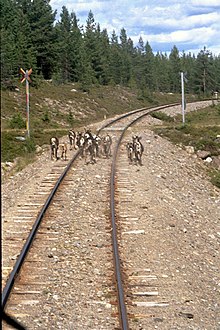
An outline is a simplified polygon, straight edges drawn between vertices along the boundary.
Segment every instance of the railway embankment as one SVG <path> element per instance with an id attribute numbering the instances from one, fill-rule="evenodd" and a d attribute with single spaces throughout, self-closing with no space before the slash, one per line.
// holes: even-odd
<path id="1" fill-rule="evenodd" d="M 129 130 L 125 137 L 125 142 L 135 133 L 141 135 L 145 149 L 143 157 L 143 166 L 128 165 L 125 143 L 122 147 L 118 168 L 118 211 L 122 220 L 126 218 L 126 222 L 121 223 L 121 240 L 122 256 L 128 270 L 127 274 L 133 282 L 133 305 L 129 305 L 129 312 L 134 312 L 136 319 L 131 320 L 131 329 L 161 329 L 165 330 L 176 329 L 218 329 L 220 324 L 218 303 L 219 297 L 219 244 L 220 190 L 210 183 L 204 162 L 179 146 L 175 146 L 166 139 L 159 136 L 150 129 L 154 122 L 159 123 L 157 119 L 149 118 L 143 120 Z M 106 248 L 100 237 L 100 243 L 94 246 L 88 235 L 95 229 L 99 233 L 103 225 L 103 218 L 95 218 L 96 211 L 105 200 L 106 190 L 102 190 L 106 173 L 106 159 L 95 164 L 86 166 L 82 160 L 81 178 L 72 183 L 71 191 L 67 189 L 66 194 L 69 204 L 63 208 L 58 199 L 57 206 L 61 216 L 53 226 L 63 232 L 61 239 L 63 255 L 59 255 L 58 250 L 48 251 L 48 264 L 56 264 L 51 269 L 53 278 L 61 276 L 59 262 L 63 263 L 65 272 L 65 264 L 68 265 L 68 249 L 72 249 L 81 256 L 83 271 L 74 273 L 78 279 L 87 282 L 91 281 L 91 273 L 86 271 L 86 262 L 97 264 L 93 271 L 96 276 L 101 276 L 100 270 L 105 266 L 106 260 L 100 258 L 101 250 Z M 55 164 L 50 159 L 49 147 L 38 155 L 36 162 L 8 179 L 3 185 L 3 217 L 10 219 L 10 215 L 17 214 L 18 209 L 25 205 L 27 198 L 37 192 L 39 185 L 52 170 Z M 50 326 L 52 321 L 54 328 L 68 328 L 68 317 L 73 314 L 72 295 L 62 300 L 62 288 L 57 288 L 55 281 L 46 292 L 47 297 L 42 306 L 38 302 L 36 315 L 26 315 L 36 329 Z M 142 283 L 143 288 L 158 294 L 158 305 L 154 306 L 151 299 L 151 305 L 139 297 L 135 285 L 140 283 L 141 278 L 146 280 Z M 99 302 L 107 295 L 103 288 L 96 291 L 91 285 L 91 296 L 84 302 L 94 301 L 95 296 Z M 85 324 L 89 319 L 89 309 L 85 308 L 83 317 L 74 318 L 74 326 L 85 329 Z M 106 329 L 103 323 L 101 328 L 95 313 L 92 318 L 93 327 Z M 120 181 L 129 183 L 129 187 L 120 194 Z M 111 308 L 111 304 L 108 302 L 99 309 L 100 315 L 104 306 L 106 315 Z M 78 210 L 74 198 L 83 201 L 83 211 Z M 73 278 L 65 276 L 65 286 L 71 287 Z M 65 212 L 68 226 L 62 228 L 62 217 Z M 75 288 L 76 299 L 83 292 L 81 287 Z M 74 241 L 66 229 L 71 223 Z M 59 312 L 54 314 L 53 306 L 58 300 Z M 80 234 L 85 235 L 84 243 L 77 238 Z M 87 190 L 86 181 L 96 188 Z M 108 328 L 113 329 L 112 319 L 109 319 Z M 37 311 L 43 311 L 43 322 Z M 62 160 L 58 160 L 57 166 L 62 165 Z M 97 204 L 97 190 L 99 194 L 99 201 Z M 80 261 L 76 254 L 74 260 Z M 77 217 L 77 226 L 73 221 Z M 88 329 L 92 325 L 86 323 Z M 91 250 L 96 252 L 91 256 Z M 90 128 L 96 130 L 95 125 Z M 106 208 L 102 215 L 106 215 Z"/>

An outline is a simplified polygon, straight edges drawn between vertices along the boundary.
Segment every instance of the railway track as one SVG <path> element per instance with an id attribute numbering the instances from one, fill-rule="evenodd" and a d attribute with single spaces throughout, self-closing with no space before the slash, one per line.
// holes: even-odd
<path id="1" fill-rule="evenodd" d="M 17 269 L 11 282 L 15 284 L 11 293 L 3 292 L 3 306 L 6 306 L 6 312 L 15 317 L 29 329 L 138 329 L 146 329 L 143 325 L 146 319 L 150 318 L 159 323 L 163 320 L 161 309 L 169 308 L 169 300 L 164 293 L 164 289 L 160 290 L 157 272 L 147 266 L 145 240 L 145 229 L 138 223 L 138 219 L 129 207 L 132 202 L 134 189 L 129 176 L 130 170 L 126 156 L 125 146 L 118 144 L 120 158 L 115 150 L 113 160 L 118 161 L 117 169 L 110 159 L 101 159 L 94 165 L 90 164 L 85 166 L 83 161 L 74 156 L 72 161 L 67 165 L 60 161 L 56 163 L 51 173 L 42 181 L 38 194 L 30 197 L 30 201 L 23 206 L 19 216 L 15 214 L 14 223 L 22 224 L 22 230 L 12 233 L 9 225 L 7 242 L 4 248 L 8 255 L 13 255 L 10 266 L 13 267 L 13 261 L 17 256 L 11 251 L 12 247 L 11 240 L 15 243 L 16 252 L 20 250 L 25 239 L 23 235 L 26 228 L 26 236 L 30 231 L 30 227 L 38 214 L 39 222 L 34 241 L 19 274 Z M 123 116 L 123 123 L 116 121 L 109 123 L 101 128 L 110 130 L 114 136 L 114 144 L 124 136 L 119 133 L 128 127 L 127 118 Z M 143 251 L 135 251 L 135 243 L 137 239 L 143 241 Z M 167 275 L 162 273 L 163 283 L 168 286 Z M 54 189 L 54 184 L 60 177 L 60 186 Z M 44 209 L 44 202 L 46 198 L 50 205 Z M 132 175 L 138 175 L 137 169 L 132 168 Z M 139 118 L 139 112 L 134 112 L 132 117 Z M 111 171 L 111 182 L 109 188 L 109 175 Z M 6 274 L 11 268 L 4 267 Z M 7 275 L 2 280 L 5 285 Z M 110 208 L 108 196 L 111 196 Z M 69 313 L 72 306 L 72 314 Z M 116 270 L 112 269 L 115 264 Z"/>

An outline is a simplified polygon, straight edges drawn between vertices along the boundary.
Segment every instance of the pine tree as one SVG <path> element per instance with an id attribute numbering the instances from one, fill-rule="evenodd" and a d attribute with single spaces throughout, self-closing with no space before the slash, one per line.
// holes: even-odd
<path id="1" fill-rule="evenodd" d="M 142 98 L 144 94 L 144 90 L 146 89 L 145 70 L 145 52 L 144 43 L 142 37 L 140 37 L 137 45 L 135 50 L 136 50 L 133 58 L 132 65 L 132 75 L 136 84 L 137 87 L 140 92 L 140 97 Z"/>
<path id="2" fill-rule="evenodd" d="M 80 82 L 84 91 L 89 91 L 92 84 L 120 84 L 124 86 L 137 86 L 141 96 L 145 97 L 148 91 L 170 92 L 177 93 L 181 91 L 180 76 L 180 71 L 187 72 L 188 81 L 185 86 L 186 92 L 194 92 L 208 96 L 214 91 L 220 89 L 220 58 L 214 56 L 205 47 L 197 56 L 183 53 L 181 57 L 176 46 L 171 49 L 170 55 L 158 53 L 154 56 L 152 49 L 148 41 L 145 46 L 141 36 L 135 49 L 132 39 L 127 37 L 126 29 L 122 28 L 119 39 L 114 30 L 109 41 L 107 29 L 101 31 L 100 25 L 95 23 L 93 12 L 89 12 L 85 28 L 79 27 L 75 12 L 70 14 L 64 5 L 60 15 L 60 21 L 54 25 L 56 12 L 51 11 L 50 0 L 0 0 L 1 12 L 1 79 L 3 83 L 17 78 L 20 66 L 25 70 L 32 68 L 33 72 L 31 77 L 35 82 L 36 75 L 45 79 L 56 78 L 61 82 Z"/>
<path id="3" fill-rule="evenodd" d="M 214 92 L 218 91 L 216 92 L 220 93 L 220 55 L 219 55 L 215 57 L 214 58 L 213 62 L 213 66 L 212 70 L 213 68 L 214 78 L 214 85 L 213 92 Z"/>
<path id="4" fill-rule="evenodd" d="M 83 41 L 84 51 L 84 58 L 83 63 L 88 62 L 88 65 L 86 65 L 85 69 L 88 68 L 91 75 L 91 80 L 93 83 L 97 82 L 97 76 L 95 70 L 96 70 L 97 62 L 97 33 L 95 20 L 92 11 L 90 10 L 87 18 Z M 87 55 L 87 59 L 85 58 Z"/>
<path id="5" fill-rule="evenodd" d="M 60 28 L 60 33 L 58 37 L 59 43 L 59 55 L 60 69 L 62 78 L 62 82 L 66 82 L 70 81 L 70 75 L 71 71 L 70 64 L 70 55 L 69 57 L 70 51 L 70 41 L 71 21 L 71 17 L 66 7 L 64 6 L 63 5 L 62 10 L 60 16 L 61 17 L 61 21 L 59 26 Z"/>
<path id="6" fill-rule="evenodd" d="M 79 67 L 79 82 L 81 83 L 81 87 L 83 91 L 88 92 L 90 91 L 92 84 L 94 84 L 94 73 L 90 60 L 89 60 L 87 51 L 83 42 L 80 49 L 81 55 L 81 59 Z"/>
<path id="7" fill-rule="evenodd" d="M 77 82 L 78 81 L 80 76 L 81 58 L 81 52 L 80 52 L 82 45 L 83 42 L 82 37 L 82 29 L 78 24 L 79 21 L 76 16 L 75 13 L 72 13 L 71 35 L 70 41 L 71 45 L 71 52 L 70 56 L 71 66 L 71 81 Z"/>
<path id="8" fill-rule="evenodd" d="M 126 31 L 123 27 L 121 30 L 120 37 L 121 44 L 120 45 L 121 53 L 120 51 L 121 57 L 121 84 L 125 86 L 127 86 L 131 77 L 131 58 L 130 50 L 131 52 L 130 43 L 128 40 Z"/>
<path id="9" fill-rule="evenodd" d="M 21 67 L 25 70 L 32 68 L 34 73 L 36 71 L 36 59 L 33 47 L 30 36 L 31 30 L 29 22 L 26 14 L 27 10 L 23 11 L 23 8 L 13 1 L 9 0 L 4 0 L 1 7 L 2 11 L 1 13 L 3 18 L 1 22 L 1 39 L 2 43 L 1 52 L 1 64 L 2 80 L 9 80 L 14 78 L 14 77 L 18 78 L 19 67 Z M 32 79 L 34 77 L 33 73 Z"/>
<path id="10" fill-rule="evenodd" d="M 42 74 L 45 79 L 51 79 L 55 63 L 56 54 L 55 53 L 55 49 L 56 37 L 55 33 L 54 24 L 56 13 L 52 11 L 50 4 L 49 5 L 50 0 L 29 0 L 30 2 L 27 14 L 29 23 L 31 28 L 31 41 L 36 53 L 37 71 L 38 75 Z M 21 1 L 23 0 L 18 0 L 18 2 Z"/>
<path id="11" fill-rule="evenodd" d="M 155 79 L 155 64 L 154 55 L 151 47 L 148 41 L 145 46 L 145 60 L 144 71 L 146 84 L 150 91 L 156 90 L 155 89 L 155 84 L 156 86 Z"/>
<path id="12" fill-rule="evenodd" d="M 144 42 L 142 36 L 140 36 L 138 43 L 136 47 L 137 53 L 140 54 L 144 54 L 145 52 Z"/>
<path id="13" fill-rule="evenodd" d="M 174 46 L 171 51 L 169 58 L 170 68 L 170 82 L 171 92 L 175 93 L 179 93 L 181 91 L 180 76 L 181 67 L 180 66 L 180 60 L 179 51 L 175 45 Z"/>
<path id="14" fill-rule="evenodd" d="M 181 60 L 181 71 L 184 72 L 185 76 L 187 79 L 187 83 L 184 85 L 186 94 L 187 93 L 193 93 L 194 88 L 193 88 L 195 73 L 195 56 L 192 56 L 191 53 L 187 54 L 184 51 L 183 54 L 180 60 Z"/>
<path id="15" fill-rule="evenodd" d="M 98 55 L 97 53 L 99 60 L 99 75 L 97 76 L 100 84 L 105 85 L 109 83 L 109 75 L 110 67 L 109 69 L 110 54 L 110 50 L 109 39 L 108 34 L 106 29 L 104 29 L 98 36 Z"/>
<path id="16" fill-rule="evenodd" d="M 118 38 L 114 30 L 113 31 L 111 38 L 110 45 L 109 64 L 109 79 L 111 84 L 120 84 L 121 80 L 121 61 L 120 46 L 118 40 Z"/>
<path id="17" fill-rule="evenodd" d="M 214 88 L 215 83 L 214 72 L 212 67 L 213 65 L 213 57 L 211 52 L 206 49 L 206 47 L 204 47 L 204 49 L 200 51 L 197 57 L 196 64 L 196 68 L 195 87 L 195 91 L 206 96 L 212 92 L 215 87 Z"/>
<path id="18" fill-rule="evenodd" d="M 170 71 L 169 65 L 169 61 L 168 57 L 166 53 L 164 54 L 157 52 L 156 56 L 155 57 L 155 86 L 155 90 L 159 92 L 170 92 L 170 80 L 169 69 Z"/>

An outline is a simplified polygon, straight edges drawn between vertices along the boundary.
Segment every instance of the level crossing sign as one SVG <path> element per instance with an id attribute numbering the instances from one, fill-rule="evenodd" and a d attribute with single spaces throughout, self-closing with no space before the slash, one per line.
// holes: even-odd
<path id="1" fill-rule="evenodd" d="M 21 83 L 23 83 L 25 80 L 26 79 L 31 82 L 30 76 L 32 72 L 32 67 L 30 70 L 26 70 L 26 72 L 21 68 L 20 67 L 20 72 L 22 75 Z"/>
<path id="2" fill-rule="evenodd" d="M 27 118 L 26 124 L 27 128 L 27 134 L 29 138 L 30 136 L 30 132 L 29 115 L 29 82 L 31 82 L 30 76 L 32 72 L 32 68 L 28 70 L 24 71 L 21 67 L 20 69 L 20 73 L 22 74 L 21 84 L 22 83 L 26 80 L 26 102 Z"/>

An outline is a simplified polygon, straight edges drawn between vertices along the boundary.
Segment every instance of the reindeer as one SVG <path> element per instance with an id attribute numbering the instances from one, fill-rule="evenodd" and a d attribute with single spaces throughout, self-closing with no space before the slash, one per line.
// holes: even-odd
<path id="1" fill-rule="evenodd" d="M 86 129 L 84 128 L 85 133 L 84 134 L 84 138 L 86 139 L 90 139 L 88 138 L 93 139 L 94 138 L 92 132 L 91 134 L 91 130 L 90 129 Z"/>
<path id="2" fill-rule="evenodd" d="M 84 152 L 83 147 L 85 140 L 84 134 L 81 132 L 77 132 L 76 137 L 76 149 L 80 149 L 80 156 L 83 157 L 84 157 Z"/>
<path id="3" fill-rule="evenodd" d="M 134 153 L 135 157 L 135 161 L 136 165 L 138 162 L 141 166 L 142 164 L 142 155 L 144 151 L 144 148 L 141 142 L 140 143 L 141 137 L 135 136 L 132 137 L 133 143 L 132 141 L 133 145 Z"/>
<path id="4" fill-rule="evenodd" d="M 95 150 L 95 155 L 96 157 L 100 157 L 100 151 L 102 143 L 102 140 L 100 136 L 98 135 L 94 135 L 93 138 L 94 138 Z"/>
<path id="5" fill-rule="evenodd" d="M 56 160 L 58 160 L 58 156 L 57 154 L 59 145 L 59 141 L 57 137 L 53 137 L 50 139 L 51 153 L 51 159 L 52 161 L 55 157 Z"/>
<path id="6" fill-rule="evenodd" d="M 83 153 L 85 156 L 85 164 L 92 163 L 93 165 L 96 161 L 95 156 L 95 145 L 94 140 L 90 137 L 88 138 L 86 138 L 83 146 Z M 90 159 L 88 162 L 87 160 L 89 156 L 90 158 Z"/>
<path id="7" fill-rule="evenodd" d="M 76 134 L 72 129 L 68 131 L 70 132 L 68 134 L 70 145 L 70 150 L 72 150 L 73 145 L 76 150 L 76 144 L 75 146 L 76 138 Z"/>
<path id="8" fill-rule="evenodd" d="M 59 144 L 59 148 L 61 151 L 61 159 L 66 160 L 67 160 L 67 143 L 65 142 L 61 144 Z"/>
<path id="9" fill-rule="evenodd" d="M 129 160 L 129 162 L 131 165 L 134 159 L 134 147 L 132 142 L 128 142 L 126 146 L 128 158 Z"/>
<path id="10" fill-rule="evenodd" d="M 108 134 L 102 138 L 103 152 L 103 154 L 107 157 L 105 158 L 109 158 L 111 155 L 111 150 L 112 140 L 109 134 Z"/>

